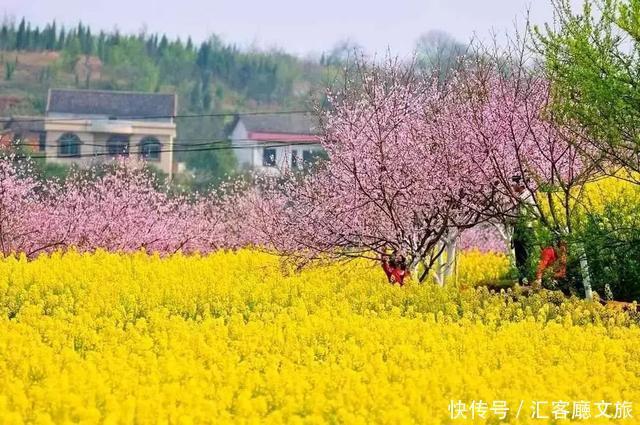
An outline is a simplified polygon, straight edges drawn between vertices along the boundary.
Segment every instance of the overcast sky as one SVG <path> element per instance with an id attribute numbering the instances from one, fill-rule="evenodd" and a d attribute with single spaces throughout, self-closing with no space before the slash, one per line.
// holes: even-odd
<path id="1" fill-rule="evenodd" d="M 552 20 L 552 9 L 548 0 L 317 0 L 61 0 L 0 0 L 0 13 L 18 20 L 24 16 L 30 21 L 41 25 L 53 20 L 68 25 L 77 23 L 79 19 L 93 28 L 109 30 L 117 28 L 123 32 L 138 32 L 145 27 L 148 32 L 159 32 L 185 39 L 189 35 L 196 41 L 202 41 L 214 32 L 225 40 L 243 46 L 255 45 L 262 48 L 278 47 L 300 55 L 327 51 L 339 40 L 350 39 L 365 47 L 368 52 L 384 52 L 389 48 L 394 54 L 409 55 L 419 34 L 438 29 L 448 32 L 461 41 L 466 41 L 475 34 L 486 38 L 492 29 L 500 34 L 512 29 L 515 21 L 523 22 L 527 6 L 530 10 L 533 23 L 541 23 Z M 571 0 L 577 6 L 581 0 Z"/>

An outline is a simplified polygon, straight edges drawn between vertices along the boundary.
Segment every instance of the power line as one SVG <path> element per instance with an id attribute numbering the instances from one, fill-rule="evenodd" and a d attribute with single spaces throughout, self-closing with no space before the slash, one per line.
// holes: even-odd
<path id="1" fill-rule="evenodd" d="M 308 110 L 292 110 L 288 111 L 276 111 L 232 112 L 228 112 L 201 114 L 151 115 L 129 116 L 93 117 L 64 117 L 54 118 L 50 117 L 34 118 L 8 118 L 7 121 L 16 123 L 27 122 L 50 122 L 55 123 L 60 122 L 89 120 L 94 121 L 108 121 L 131 120 L 173 119 L 213 117 L 246 116 L 275 115 L 283 115 L 306 114 L 314 113 L 314 111 Z"/>
<path id="2" fill-rule="evenodd" d="M 181 141 L 188 141 L 192 140 L 197 141 L 204 141 L 200 143 L 175 143 L 177 142 L 171 143 L 174 146 L 183 146 L 187 147 L 191 146 L 195 147 L 200 146 L 206 146 L 215 144 L 230 143 L 232 140 L 220 139 L 219 140 L 213 139 L 181 139 Z M 93 143 L 89 143 L 81 142 L 80 145 L 82 146 L 97 147 L 102 147 L 106 148 L 108 146 L 105 144 Z M 151 144 L 156 144 L 165 145 L 168 143 L 156 142 L 145 142 Z M 234 139 L 237 141 L 250 141 L 250 139 Z M 146 143 L 139 142 L 138 145 L 143 145 Z M 46 145 L 51 147 L 51 144 Z M 273 142 L 279 142 L 278 140 Z"/>
<path id="3" fill-rule="evenodd" d="M 286 146 L 292 143 L 307 144 L 316 144 L 320 143 L 320 139 L 318 135 L 318 140 L 314 141 L 295 141 L 273 140 L 265 141 L 261 142 L 254 139 L 250 139 L 246 138 L 242 139 L 225 139 L 195 138 L 175 139 L 183 142 L 194 141 L 205 141 L 201 143 L 175 143 L 175 141 L 170 145 L 177 146 L 191 147 L 206 146 L 226 143 L 241 142 L 260 142 L 253 145 L 238 146 L 237 148 L 240 149 L 247 147 L 258 147 L 265 146 L 265 143 L 278 143 L 274 146 Z M 79 141 L 78 145 L 83 146 L 108 148 L 108 144 L 92 143 Z M 27 147 L 39 147 L 39 143 L 18 143 L 13 146 L 18 147 L 24 146 Z M 149 141 L 148 144 L 156 144 L 165 145 L 168 143 Z M 44 146 L 50 146 L 59 147 L 59 142 L 55 142 L 54 144 L 47 144 Z M 142 147 L 144 139 L 136 144 Z"/>
<path id="4" fill-rule="evenodd" d="M 182 139 L 174 139 L 173 146 L 182 146 L 189 147 L 206 146 L 216 144 L 239 142 L 260 142 L 253 139 L 222 139 L 200 138 L 186 138 Z M 106 147 L 108 146 L 105 144 L 84 142 L 80 141 L 80 146 L 101 147 Z M 261 143 L 277 143 L 280 145 L 285 145 L 288 143 L 294 143 L 281 140 L 268 140 Z M 293 141 L 296 143 L 306 143 L 311 144 L 320 142 L 319 137 L 317 141 L 308 141 L 304 142 L 300 141 Z M 38 146 L 38 143 L 29 143 L 27 144 L 19 144 L 16 146 Z M 176 141 L 187 142 L 192 141 L 203 142 L 201 143 L 176 143 Z M 54 144 L 48 144 L 45 146 L 58 146 L 59 142 Z M 157 143 L 162 145 L 167 144 L 158 141 Z M 148 143 L 153 144 L 157 142 L 150 141 Z M 138 143 L 138 145 L 143 145 L 142 141 Z M 261 144 L 255 146 L 261 146 Z"/>
<path id="5" fill-rule="evenodd" d="M 261 147 L 262 148 L 274 148 L 286 146 L 291 147 L 298 147 L 308 146 L 314 143 L 304 142 L 278 142 L 280 143 L 270 145 L 266 144 L 258 144 L 242 146 L 219 146 L 203 147 L 192 149 L 161 149 L 154 152 L 165 153 L 171 152 L 175 153 L 180 152 L 201 152 L 223 150 L 248 149 Z M 53 156 L 45 154 L 34 155 L 26 154 L 19 155 L 19 159 L 24 159 L 28 158 L 35 159 L 58 158 L 71 160 L 81 158 L 86 158 L 106 156 L 117 158 L 120 157 L 127 157 L 131 154 L 135 155 L 141 153 L 139 152 L 114 154 L 109 152 L 96 152 L 84 154 L 64 156 L 57 155 Z"/>

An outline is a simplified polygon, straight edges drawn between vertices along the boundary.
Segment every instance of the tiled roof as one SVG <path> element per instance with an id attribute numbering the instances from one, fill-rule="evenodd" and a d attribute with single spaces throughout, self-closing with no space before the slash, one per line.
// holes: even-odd
<path id="1" fill-rule="evenodd" d="M 133 92 L 90 90 L 62 89 L 50 89 L 47 105 L 47 113 L 64 113 L 80 115 L 103 115 L 121 118 L 142 118 L 146 117 L 161 118 L 169 118 L 176 114 L 176 94 L 165 94 Z"/>

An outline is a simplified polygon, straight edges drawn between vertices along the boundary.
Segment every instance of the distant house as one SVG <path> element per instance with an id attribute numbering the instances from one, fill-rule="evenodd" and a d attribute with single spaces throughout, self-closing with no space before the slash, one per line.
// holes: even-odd
<path id="1" fill-rule="evenodd" d="M 301 169 L 307 164 L 311 163 L 322 150 L 320 143 L 319 121 L 312 115 L 308 114 L 264 114 L 260 115 L 243 115 L 237 116 L 231 132 L 230 139 L 240 168 L 275 174 L 288 168 Z"/>
<path id="2" fill-rule="evenodd" d="M 84 167 L 118 158 L 131 157 L 149 162 L 170 176 L 173 172 L 173 152 L 176 127 L 173 117 L 177 114 L 177 98 L 175 94 L 155 94 L 134 92 L 63 89 L 51 89 L 48 95 L 44 125 L 46 136 L 46 153 L 47 161 L 66 165 L 75 164 Z"/>

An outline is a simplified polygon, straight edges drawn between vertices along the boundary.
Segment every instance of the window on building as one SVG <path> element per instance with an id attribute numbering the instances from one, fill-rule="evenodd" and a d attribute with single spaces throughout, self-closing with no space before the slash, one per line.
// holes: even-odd
<path id="1" fill-rule="evenodd" d="M 309 150 L 304 150 L 303 153 L 303 163 L 305 167 L 307 167 L 311 165 L 314 161 L 315 156 L 314 155 L 313 151 Z"/>
<path id="2" fill-rule="evenodd" d="M 160 161 L 161 146 L 160 142 L 154 137 L 146 137 L 141 140 L 140 145 L 140 155 L 143 159 L 153 161 Z"/>
<path id="3" fill-rule="evenodd" d="M 263 166 L 272 167 L 276 166 L 276 149 L 274 148 L 264 148 L 263 151 Z"/>
<path id="4" fill-rule="evenodd" d="M 314 167 L 322 161 L 327 159 L 327 156 L 325 152 L 319 149 L 313 150 L 304 150 L 302 160 L 303 164 L 303 168 L 309 169 Z"/>
<path id="5" fill-rule="evenodd" d="M 125 157 L 129 155 L 129 137 L 124 135 L 113 135 L 108 139 L 106 144 L 107 150 L 108 155 L 114 157 L 123 156 Z"/>
<path id="6" fill-rule="evenodd" d="M 291 153 L 291 165 L 293 169 L 299 169 L 300 167 L 300 160 L 299 156 L 298 151 L 294 149 Z"/>
<path id="7" fill-rule="evenodd" d="M 80 146 L 81 142 L 78 136 L 72 133 L 65 133 L 59 138 L 58 143 L 58 155 L 61 157 L 80 157 Z"/>
<path id="8" fill-rule="evenodd" d="M 46 150 L 46 132 L 40 132 L 39 135 L 38 144 L 38 148 L 40 152 L 42 152 Z"/>

